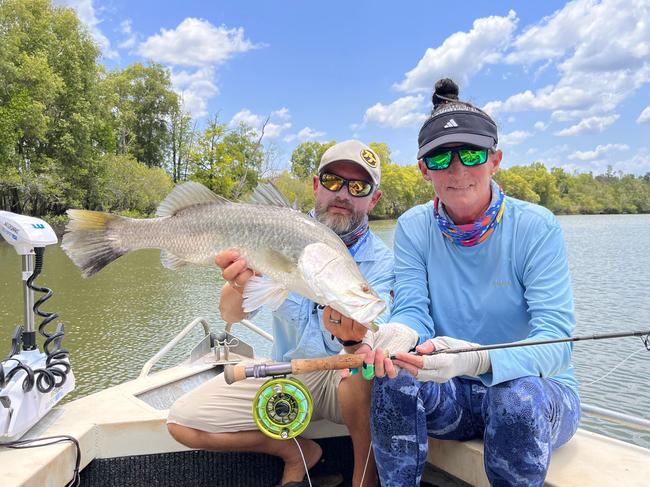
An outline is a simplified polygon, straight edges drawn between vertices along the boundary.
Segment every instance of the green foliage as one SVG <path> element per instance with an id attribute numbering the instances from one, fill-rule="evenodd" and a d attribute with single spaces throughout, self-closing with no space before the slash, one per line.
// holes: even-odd
<path id="1" fill-rule="evenodd" d="M 292 204 L 295 202 L 297 208 L 305 213 L 314 207 L 313 178 L 298 178 L 294 176 L 288 171 L 284 171 L 272 180 L 275 185 L 287 198 Z"/>
<path id="2" fill-rule="evenodd" d="M 264 150 L 255 131 L 243 124 L 239 125 L 236 129 L 228 129 L 227 124 L 219 123 L 216 116 L 199 137 L 190 156 L 190 179 L 200 182 L 215 192 L 230 199 L 239 199 L 242 195 L 251 191 L 257 184 L 260 170 L 265 158 Z"/>
<path id="3" fill-rule="evenodd" d="M 301 178 L 306 178 L 315 175 L 322 156 L 325 151 L 337 142 L 333 141 L 323 143 L 312 141 L 308 141 L 302 143 L 296 147 L 292 153 L 291 160 L 291 171 L 294 176 Z"/>
<path id="4" fill-rule="evenodd" d="M 101 209 L 105 211 L 118 212 L 130 212 L 139 215 L 145 215 L 152 214 L 160 202 L 172 189 L 172 180 L 162 168 L 152 168 L 145 166 L 137 161 L 132 156 L 108 154 L 102 160 L 106 170 L 102 191 Z"/>
<path id="5" fill-rule="evenodd" d="M 264 149 L 260 134 L 244 124 L 233 128 L 213 118 L 198 135 L 190 115 L 183 112 L 180 101 L 172 89 L 170 73 L 162 65 L 137 63 L 109 73 L 97 62 L 100 51 L 71 8 L 53 6 L 50 0 L 0 0 L 0 209 L 46 216 L 58 225 L 66 208 L 75 207 L 112 211 L 138 216 L 150 214 L 175 183 L 188 179 L 198 180 L 219 194 L 235 200 L 252 191 L 273 155 L 272 149 Z M 503 169 L 495 177 L 509 195 L 545 206 L 557 213 L 581 213 L 585 214 L 650 212 L 650 172 L 640 177 L 615 172 L 611 166 L 604 175 L 570 174 L 557 167 L 549 171 L 542 163 Z M 382 198 L 372 214 L 392 218 L 434 196 L 432 185 L 425 181 L 416 166 L 404 166 L 394 163 L 388 144 L 376 141 L 369 145 L 382 159 Z M 291 170 L 278 175 L 275 182 L 303 211 L 313 207 L 312 181 L 323 153 L 336 142 L 299 144 L 291 153 Z"/>
<path id="6" fill-rule="evenodd" d="M 123 70 L 110 73 L 102 83 L 102 89 L 106 97 L 106 102 L 112 116 L 118 154 L 130 154 L 148 167 L 163 167 L 172 137 L 168 122 L 179 115 L 180 109 L 178 97 L 172 88 L 169 71 L 159 64 L 145 66 L 140 63 L 134 63 Z M 182 119 L 178 122 L 183 123 Z"/>
<path id="7" fill-rule="evenodd" d="M 99 51 L 86 30 L 82 28 L 72 9 L 55 8 L 46 0 L 4 0 L 0 6 L 0 84 L 3 88 L 0 92 L 0 173 L 3 177 L 0 196 L 1 205 L 17 211 L 39 214 L 48 211 L 60 212 L 68 204 L 87 201 L 93 190 L 92 178 L 100 147 L 98 135 L 102 123 L 94 106 L 97 95 L 98 66 L 96 61 Z"/>
<path id="8" fill-rule="evenodd" d="M 378 204 L 373 211 L 373 215 L 385 217 L 395 218 L 411 207 L 425 202 L 432 198 L 434 194 L 433 188 L 423 177 L 417 165 L 405 166 L 390 163 L 384 164 L 382 158 L 382 178 L 380 188 L 383 194 Z"/>

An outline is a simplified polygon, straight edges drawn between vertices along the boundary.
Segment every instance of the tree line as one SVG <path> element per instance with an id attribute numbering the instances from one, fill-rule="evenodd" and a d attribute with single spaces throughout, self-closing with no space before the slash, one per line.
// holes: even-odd
<path id="1" fill-rule="evenodd" d="M 291 167 L 281 172 L 276 147 L 264 141 L 264 128 L 256 130 L 243 124 L 231 126 L 214 115 L 200 127 L 184 108 L 182 99 L 173 89 L 169 70 L 158 64 L 134 63 L 123 69 L 109 70 L 99 62 L 99 49 L 72 9 L 53 6 L 49 0 L 0 0 L 0 187 L 0 209 L 35 215 L 62 215 L 67 208 L 74 207 L 149 216 L 175 184 L 187 180 L 197 180 L 228 199 L 244 199 L 261 180 L 270 179 L 305 211 L 313 205 L 312 180 L 322 153 L 335 142 L 304 142 L 292 150 Z M 570 174 L 559 168 L 547 169 L 542 163 L 503 169 L 495 176 L 507 194 L 545 206 L 557 213 L 650 213 L 650 173 L 641 177 L 608 171 L 604 175 Z M 382 160 L 382 199 L 373 212 L 376 217 L 394 218 L 412 206 L 430 200 L 434 192 L 414 165 L 400 165 L 392 160 L 390 148 L 383 142 L 370 143 Z"/>

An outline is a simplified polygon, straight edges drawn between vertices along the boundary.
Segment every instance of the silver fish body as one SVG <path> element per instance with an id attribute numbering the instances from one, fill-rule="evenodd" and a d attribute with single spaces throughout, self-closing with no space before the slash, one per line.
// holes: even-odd
<path id="1" fill-rule="evenodd" d="M 160 248 L 162 264 L 172 269 L 186 264 L 215 265 L 214 258 L 218 252 L 232 248 L 237 249 L 253 270 L 264 277 L 252 277 L 244 291 L 244 311 L 252 311 L 265 303 L 276 308 L 290 292 L 296 292 L 322 305 L 329 305 L 343 314 L 374 329 L 372 322 L 385 309 L 385 303 L 372 290 L 340 238 L 326 226 L 307 216 L 286 206 L 233 203 L 216 195 L 200 184 L 190 182 L 177 186 L 159 207 L 157 219 L 134 219 L 103 213 L 69 209 L 70 220 L 61 246 L 86 276 L 92 275 L 113 260 L 127 252 L 147 248 Z"/>

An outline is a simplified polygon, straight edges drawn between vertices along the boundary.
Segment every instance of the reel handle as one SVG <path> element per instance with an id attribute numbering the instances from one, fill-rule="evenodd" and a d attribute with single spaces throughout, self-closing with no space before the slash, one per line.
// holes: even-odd
<path id="1" fill-rule="evenodd" d="M 289 363 L 261 364 L 252 366 L 234 365 L 226 365 L 224 369 L 224 377 L 227 384 L 231 384 L 252 377 L 258 377 L 278 376 L 290 374 L 302 374 L 310 372 L 326 370 L 338 370 L 362 367 L 364 360 L 364 355 L 358 354 L 340 354 L 327 357 L 302 359 L 294 359 Z M 389 356 L 387 352 L 385 356 Z"/>

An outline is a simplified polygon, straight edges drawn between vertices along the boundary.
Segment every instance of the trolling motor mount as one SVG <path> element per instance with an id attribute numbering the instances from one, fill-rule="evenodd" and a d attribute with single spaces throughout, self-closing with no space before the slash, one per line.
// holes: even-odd
<path id="1" fill-rule="evenodd" d="M 49 224 L 37 218 L 0 210 L 0 234 L 21 256 L 24 305 L 24 323 L 17 326 L 12 338 L 11 350 L 8 356 L 0 361 L 0 444 L 19 439 L 67 394 L 74 389 L 75 382 L 68 358 L 68 351 L 60 347 L 65 329 L 60 322 L 53 333 L 45 332 L 45 325 L 57 318 L 57 314 L 43 311 L 38 308 L 53 295 L 50 289 L 36 285 L 33 280 L 41 273 L 43 263 L 44 247 L 58 243 L 58 239 Z M 34 320 L 36 314 L 44 318 L 37 329 L 45 339 L 42 352 L 37 348 Z M 34 290 L 46 294 L 35 302 Z"/>

